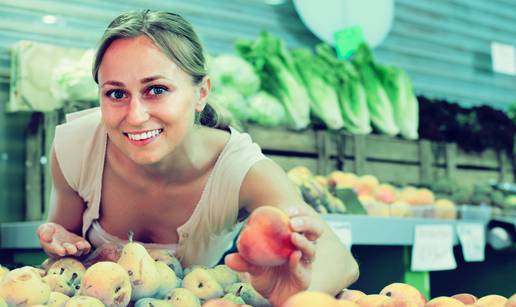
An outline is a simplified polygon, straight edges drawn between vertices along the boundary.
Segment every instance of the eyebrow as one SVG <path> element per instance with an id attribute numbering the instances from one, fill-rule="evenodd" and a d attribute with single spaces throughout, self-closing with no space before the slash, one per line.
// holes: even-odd
<path id="1" fill-rule="evenodd" d="M 167 79 L 167 78 L 161 75 L 156 75 L 148 77 L 147 77 L 140 80 L 141 85 L 142 84 L 144 84 L 160 79 Z M 101 87 L 105 85 L 111 85 L 121 87 L 125 86 L 124 85 L 124 83 L 122 82 L 111 80 L 109 81 L 107 81 L 102 84 Z"/>

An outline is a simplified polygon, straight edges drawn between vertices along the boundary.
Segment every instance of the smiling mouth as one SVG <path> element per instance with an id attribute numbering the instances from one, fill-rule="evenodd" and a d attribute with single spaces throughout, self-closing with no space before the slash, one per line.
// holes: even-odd
<path id="1" fill-rule="evenodd" d="M 163 131 L 163 129 L 157 129 L 153 130 L 150 130 L 145 132 L 137 133 L 128 133 L 124 132 L 123 134 L 133 141 L 144 141 L 149 139 L 154 138 L 161 134 Z"/>

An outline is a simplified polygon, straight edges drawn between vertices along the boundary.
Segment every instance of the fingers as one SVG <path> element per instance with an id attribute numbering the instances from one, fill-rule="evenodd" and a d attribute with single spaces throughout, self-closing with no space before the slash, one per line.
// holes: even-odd
<path id="1" fill-rule="evenodd" d="M 77 253 L 76 256 L 81 256 L 90 252 L 91 248 L 91 247 L 90 243 L 84 240 L 83 240 L 76 242 L 75 245 L 77 249 Z"/>
<path id="2" fill-rule="evenodd" d="M 62 257 L 66 256 L 67 251 L 66 250 L 60 243 L 54 240 L 49 244 L 48 245 L 49 249 L 48 251 L 58 256 L 58 257 Z"/>
<path id="3" fill-rule="evenodd" d="M 44 223 L 37 228 L 37 234 L 40 240 L 44 242 L 50 243 L 52 241 L 56 228 L 54 224 L 52 223 Z"/>
<path id="4" fill-rule="evenodd" d="M 316 252 L 316 246 L 313 242 L 309 240 L 304 236 L 298 233 L 292 233 L 291 238 L 292 243 L 293 243 L 301 253 L 302 254 L 301 259 L 304 263 L 311 263 L 315 260 Z"/>
<path id="5" fill-rule="evenodd" d="M 238 272 L 247 272 L 251 274 L 252 275 L 257 275 L 263 272 L 264 268 L 254 265 L 248 262 L 244 259 L 238 254 L 236 253 L 232 253 L 234 254 L 229 254 L 225 257 L 225 261 L 226 265 L 232 269 Z"/>
<path id="6" fill-rule="evenodd" d="M 295 216 L 290 219 L 290 225 L 293 231 L 297 232 L 302 233 L 311 241 L 315 241 L 322 235 L 324 228 L 323 223 L 314 217 L 307 215 L 298 215 L 300 216 Z"/>

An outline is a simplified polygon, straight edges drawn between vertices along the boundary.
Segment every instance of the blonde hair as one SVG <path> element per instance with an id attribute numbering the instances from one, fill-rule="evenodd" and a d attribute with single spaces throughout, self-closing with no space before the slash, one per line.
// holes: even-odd
<path id="1" fill-rule="evenodd" d="M 179 15 L 174 13 L 159 11 L 144 10 L 123 13 L 114 19 L 108 26 L 99 42 L 96 53 L 92 71 L 93 78 L 98 84 L 98 71 L 104 55 L 106 51 L 113 41 L 122 38 L 133 38 L 141 35 L 145 35 L 152 40 L 155 45 L 169 58 L 191 76 L 195 85 L 199 85 L 207 74 L 207 68 L 203 48 L 198 36 L 189 22 Z M 195 123 L 216 128 L 227 129 L 227 125 L 222 117 L 217 112 L 215 107 L 208 104 L 200 114 L 196 113 Z"/>

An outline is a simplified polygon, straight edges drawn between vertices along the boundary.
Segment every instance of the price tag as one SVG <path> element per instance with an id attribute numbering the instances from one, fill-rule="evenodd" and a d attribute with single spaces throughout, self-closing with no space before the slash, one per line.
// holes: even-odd
<path id="1" fill-rule="evenodd" d="M 362 29 L 360 26 L 352 26 L 354 27 L 349 27 L 339 30 L 334 33 L 335 44 L 337 56 L 340 59 L 347 59 L 353 54 L 360 44 L 364 42 L 364 37 Z"/>
<path id="2" fill-rule="evenodd" d="M 350 223 L 346 222 L 336 221 L 328 221 L 329 226 L 333 229 L 337 236 L 340 240 L 346 247 L 349 251 L 351 249 L 352 243 L 352 234 L 351 227 Z"/>
<path id="3" fill-rule="evenodd" d="M 453 253 L 453 240 L 454 230 L 451 225 L 415 225 L 415 234 L 412 252 L 411 271 L 429 271 L 448 270 L 456 268 L 456 262 Z"/>
<path id="4" fill-rule="evenodd" d="M 493 71 L 500 73 L 512 75 L 516 75 L 516 52 L 514 46 L 500 43 L 496 42 L 491 42 L 491 50 Z"/>
<path id="5" fill-rule="evenodd" d="M 470 262 L 481 261 L 485 261 L 485 232 L 483 224 L 473 223 L 459 223 L 457 226 L 457 232 L 462 249 L 463 254 L 465 261 Z"/>

